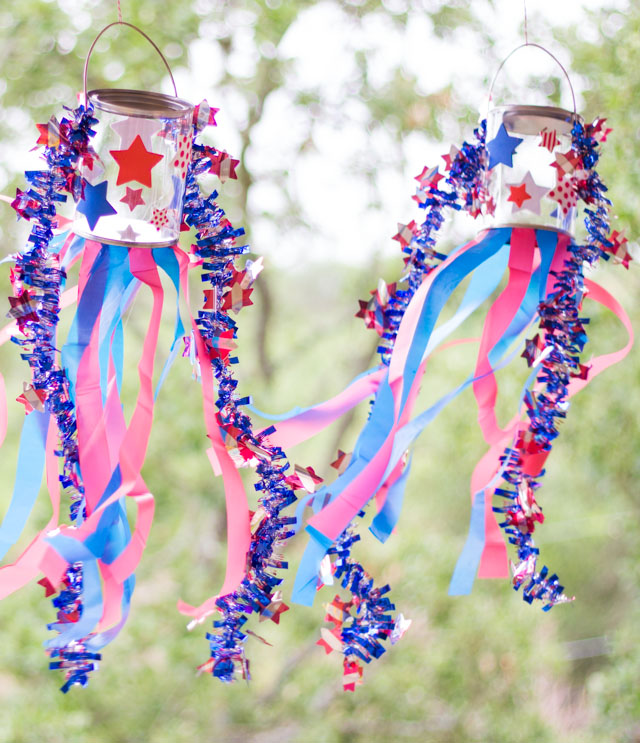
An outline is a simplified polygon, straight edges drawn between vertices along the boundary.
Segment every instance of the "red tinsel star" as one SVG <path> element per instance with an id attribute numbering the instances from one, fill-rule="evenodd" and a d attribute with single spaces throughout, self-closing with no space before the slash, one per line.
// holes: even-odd
<path id="1" fill-rule="evenodd" d="M 417 233 L 417 226 L 415 220 L 413 220 L 406 225 L 398 222 L 398 233 L 391 239 L 397 240 L 403 247 L 407 247 L 411 242 L 413 238 Z"/>
<path id="2" fill-rule="evenodd" d="M 237 179 L 237 175 L 235 171 L 236 167 L 239 163 L 239 161 L 231 157 L 228 153 L 221 151 L 216 151 L 208 154 L 208 156 L 211 161 L 209 172 L 216 174 L 223 183 L 229 178 L 233 179 Z"/>
<path id="3" fill-rule="evenodd" d="M 303 489 L 310 493 L 317 491 L 315 486 L 323 482 L 323 478 L 317 475 L 311 466 L 306 468 L 296 464 L 294 468 L 294 473 L 285 478 L 285 482 L 294 490 Z"/>
<path id="4" fill-rule="evenodd" d="M 110 150 L 110 154 L 114 157 L 119 166 L 119 171 L 116 185 L 121 185 L 128 182 L 135 181 L 147 187 L 151 187 L 151 171 L 164 156 L 160 154 L 149 152 L 145 147 L 139 134 L 137 135 L 128 149 L 124 150 Z"/>
<path id="5" fill-rule="evenodd" d="M 39 134 L 37 142 L 38 146 L 43 145 L 47 147 L 58 147 L 61 138 L 60 125 L 56 118 L 53 115 L 46 124 L 36 124 Z"/>
<path id="6" fill-rule="evenodd" d="M 338 449 L 337 456 L 336 460 L 331 463 L 330 466 L 337 470 L 340 476 L 345 470 L 351 458 L 351 454 Z"/>
<path id="7" fill-rule="evenodd" d="M 25 415 L 35 410 L 39 412 L 44 412 L 44 403 L 47 398 L 47 393 L 41 389 L 36 389 L 30 384 L 23 383 L 23 393 L 15 399 L 15 400 L 25 406 Z"/>
<path id="8" fill-rule="evenodd" d="M 231 285 L 230 290 L 224 294 L 220 307 L 223 310 L 232 310 L 237 313 L 245 306 L 251 305 L 253 304 L 250 298 L 253 288 L 243 289 L 240 282 L 236 282 Z"/>
<path id="9" fill-rule="evenodd" d="M 438 172 L 438 167 L 436 166 L 431 167 L 425 166 L 422 172 L 414 178 L 419 182 L 421 188 L 425 188 L 427 186 L 436 187 L 438 183 L 444 176 Z M 445 158 L 450 156 L 444 156 Z"/>
<path id="10" fill-rule="evenodd" d="M 449 153 L 441 156 L 445 163 L 445 171 L 449 171 L 451 169 L 453 161 L 454 161 L 459 151 L 456 147 L 452 145 L 450 149 Z"/>
<path id="11" fill-rule="evenodd" d="M 627 252 L 626 246 L 628 243 L 628 239 L 620 232 L 615 230 L 610 233 L 609 240 L 614 244 L 610 247 L 604 246 L 604 251 L 611 254 L 614 258 L 626 268 L 629 269 L 629 263 L 632 259 L 631 255 Z"/>

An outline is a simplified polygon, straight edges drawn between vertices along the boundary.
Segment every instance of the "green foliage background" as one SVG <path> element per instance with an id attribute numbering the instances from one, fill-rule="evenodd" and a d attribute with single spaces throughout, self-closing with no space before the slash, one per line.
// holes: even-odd
<path id="1" fill-rule="evenodd" d="M 382 582 L 391 582 L 395 604 L 414 623 L 402 642 L 365 670 L 365 684 L 353 694 L 342 693 L 340 661 L 315 645 L 323 613 L 320 598 L 314 608 L 292 607 L 277 627 L 269 623 L 253 626 L 272 646 L 250 640 L 253 682 L 224 686 L 193 671 L 207 656 L 204 625 L 189 633 L 174 606 L 178 596 L 194 604 L 215 592 L 222 583 L 225 550 L 223 493 L 208 469 L 198 390 L 186 362 L 176 364 L 158 400 L 157 417 L 144 474 L 157 502 L 156 522 L 140 569 L 130 620 L 118 639 L 105 650 L 103 664 L 88 688 L 62 696 L 40 646 L 54 613 L 37 585 L 4 600 L 0 608 L 0 743 L 178 743 L 195 740 L 256 743 L 373 741 L 591 743 L 640 741 L 638 610 L 639 505 L 638 354 L 635 350 L 623 364 L 598 378 L 575 401 L 550 461 L 541 498 L 547 520 L 538 533 L 543 558 L 560 574 L 575 602 L 546 614 L 524 604 L 505 581 L 478 582 L 471 597 L 447 597 L 448 580 L 465 538 L 469 511 L 468 478 L 483 449 L 472 396 L 463 394 L 424 435 L 416 447 L 403 516 L 395 536 L 384 546 L 364 537 L 360 553 L 366 566 Z M 372 263 L 363 270 L 324 263 L 262 273 L 252 307 L 240 314 L 240 391 L 253 394 L 257 407 L 277 411 L 327 398 L 371 362 L 375 341 L 352 316 L 357 298 L 366 296 L 380 275 L 392 281 L 400 274 L 400 260 L 383 261 L 372 245 Z M 8 157 L 20 112 L 32 122 L 45 121 L 64 102 L 71 106 L 85 52 L 100 26 L 115 19 L 113 4 L 94 0 L 25 0 L 0 9 L 1 69 L 0 151 L 9 189 L 22 182 Z M 295 62 L 274 55 L 287 30 L 310 3 L 282 1 L 243 3 L 200 0 L 189 3 L 123 2 L 124 18 L 147 29 L 176 66 L 187 65 L 189 43 L 214 34 L 226 64 L 237 40 L 226 21 L 235 11 L 247 13 L 255 73 L 239 80 L 226 73 L 220 86 L 234 88 L 246 102 L 246 115 L 238 127 L 244 168 L 231 203 L 246 225 L 253 221 L 248 199 L 255 180 L 245 157 L 269 96 L 286 85 L 286 72 Z M 638 234 L 638 172 L 640 9 L 630 6 L 625 14 L 604 10 L 597 19 L 598 36 L 589 43 L 571 28 L 559 34 L 572 53 L 574 73 L 583 77 L 586 116 L 607 115 L 614 129 L 601 166 L 623 226 L 632 238 Z M 370 117 L 364 136 L 373 137 L 380 126 L 398 140 L 418 130 L 440 141 L 454 119 L 465 132 L 472 117 L 451 86 L 416 104 L 416 81 L 398 71 L 395 84 L 378 91 L 369 83 L 368 66 L 374 51 L 354 48 L 360 74 L 349 94 L 366 101 Z M 482 37 L 491 58 L 492 32 L 481 24 L 482 9 L 494 3 L 436 2 L 382 4 L 367 1 L 337 4 L 348 23 L 359 24 L 370 14 L 381 14 L 401 29 L 412 12 L 429 14 L 435 34 L 446 37 L 462 24 Z M 143 42 L 131 39 L 116 53 L 127 71 L 123 80 L 107 80 L 110 41 L 92 67 L 95 84 L 152 88 L 158 79 Z M 348 424 L 291 453 L 292 461 L 314 466 L 325 477 L 337 444 L 349 451 L 365 410 Z M 421 398 L 424 403 L 465 375 L 473 356 L 459 349 L 433 359 Z M 598 278 L 618 296 L 640 329 L 637 270 L 605 265 Z M 586 303 L 585 308 L 593 318 L 586 355 L 611 351 L 624 343 L 623 332 L 607 313 Z M 13 406 L 1 469 L 3 508 L 10 494 L 21 415 Z M 9 343 L 0 350 L 0 365 L 12 400 L 27 372 Z M 297 90 L 296 101 L 310 111 L 310 143 L 316 121 L 337 115 L 316 90 Z M 142 295 L 126 327 L 132 373 L 148 300 Z M 21 235 L 6 207 L 0 224 L 7 254 L 14 251 Z M 505 421 L 523 370 L 502 375 Z M 291 192 L 285 227 L 306 222 L 300 205 Z M 30 522 L 31 535 L 49 517 L 43 503 Z M 289 548 L 293 574 L 302 544 Z M 478 319 L 464 333 L 471 336 L 479 330 Z M 397 217 L 389 215 L 389 235 Z"/>

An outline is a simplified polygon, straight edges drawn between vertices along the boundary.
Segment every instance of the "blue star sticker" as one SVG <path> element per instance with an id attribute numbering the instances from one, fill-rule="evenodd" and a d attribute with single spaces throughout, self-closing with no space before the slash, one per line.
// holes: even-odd
<path id="1" fill-rule="evenodd" d="M 106 197 L 108 182 L 104 181 L 94 186 L 85 181 L 84 184 L 84 198 L 79 201 L 76 210 L 85 215 L 90 229 L 94 229 L 101 216 L 106 216 L 117 213 L 115 208 L 109 203 Z"/>
<path id="2" fill-rule="evenodd" d="M 512 160 L 514 152 L 523 139 L 516 137 L 509 136 L 503 123 L 495 138 L 487 143 L 487 149 L 490 157 L 489 162 L 489 169 L 491 169 L 500 163 L 513 167 Z"/>

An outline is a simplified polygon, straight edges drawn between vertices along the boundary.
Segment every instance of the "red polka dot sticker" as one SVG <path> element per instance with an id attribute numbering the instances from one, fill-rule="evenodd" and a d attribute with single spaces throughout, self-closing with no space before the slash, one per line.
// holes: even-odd
<path id="1" fill-rule="evenodd" d="M 153 216 L 151 220 L 151 224 L 154 225 L 157 231 L 161 231 L 162 228 L 167 226 L 169 222 L 168 213 L 168 208 L 158 209 L 153 208 Z"/>
<path id="2" fill-rule="evenodd" d="M 572 178 L 561 178 L 554 189 L 549 192 L 548 196 L 553 200 L 557 202 L 560 209 L 565 216 L 569 213 L 570 209 L 576 206 L 577 202 L 577 195 L 574 186 L 574 182 Z"/>
<path id="3" fill-rule="evenodd" d="M 176 154 L 173 163 L 174 167 L 178 169 L 181 181 L 185 179 L 187 170 L 191 159 L 192 137 L 188 134 L 180 134 L 176 144 Z"/>

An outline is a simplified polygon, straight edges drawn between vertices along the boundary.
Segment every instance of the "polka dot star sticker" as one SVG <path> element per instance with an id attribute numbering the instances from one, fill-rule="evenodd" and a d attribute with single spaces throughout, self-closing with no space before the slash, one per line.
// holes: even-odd
<path id="1" fill-rule="evenodd" d="M 151 169 L 157 165 L 159 161 L 163 159 L 163 155 L 150 152 L 146 149 L 139 134 L 127 150 L 110 150 L 110 154 L 114 157 L 119 166 L 119 172 L 116 185 L 120 185 L 128 182 L 136 181 L 144 186 L 151 187 Z"/>
<path id="2" fill-rule="evenodd" d="M 576 206 L 577 202 L 577 196 L 572 179 L 569 177 L 559 179 L 555 188 L 549 192 L 549 197 L 558 203 L 558 207 L 562 211 L 563 215 L 567 216 L 570 209 Z"/>
<path id="3" fill-rule="evenodd" d="M 79 201 L 77 207 L 77 211 L 85 215 L 88 225 L 92 231 L 101 217 L 111 215 L 117 212 L 107 200 L 106 195 L 108 182 L 104 181 L 94 186 L 85 181 L 84 186 L 84 198 Z"/>
<path id="4" fill-rule="evenodd" d="M 499 129 L 495 138 L 487 143 L 487 149 L 489 153 L 489 169 L 493 168 L 497 165 L 501 163 L 511 167 L 513 166 L 512 160 L 514 152 L 523 139 L 509 135 L 503 123 Z"/>

